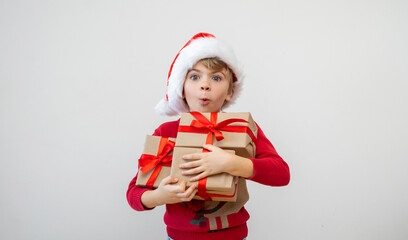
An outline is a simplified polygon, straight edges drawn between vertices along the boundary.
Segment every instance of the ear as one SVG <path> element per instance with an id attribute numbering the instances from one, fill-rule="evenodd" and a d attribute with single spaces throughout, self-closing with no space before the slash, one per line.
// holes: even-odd
<path id="1" fill-rule="evenodd" d="M 225 99 L 226 102 L 229 102 L 231 99 L 233 95 L 234 90 L 232 88 L 231 90 L 227 95 Z"/>

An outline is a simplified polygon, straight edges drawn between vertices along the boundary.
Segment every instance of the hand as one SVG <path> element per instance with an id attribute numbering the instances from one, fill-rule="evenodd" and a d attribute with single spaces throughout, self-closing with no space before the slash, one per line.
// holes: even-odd
<path id="1" fill-rule="evenodd" d="M 198 175 L 190 179 L 191 182 L 199 180 L 209 176 L 224 172 L 227 172 L 229 163 L 231 162 L 235 155 L 227 152 L 220 148 L 213 145 L 203 145 L 204 148 L 211 152 L 199 153 L 187 154 L 183 156 L 183 160 L 189 160 L 189 162 L 180 165 L 180 169 L 189 169 L 182 172 L 183 175 L 191 175 L 198 174 Z"/>
<path id="2" fill-rule="evenodd" d="M 186 190 L 186 181 L 184 181 L 180 184 L 175 184 L 179 181 L 176 177 L 168 176 L 161 181 L 158 187 L 155 191 L 156 197 L 157 205 L 177 203 L 187 201 L 191 201 L 197 192 L 197 184 L 193 184 Z"/>

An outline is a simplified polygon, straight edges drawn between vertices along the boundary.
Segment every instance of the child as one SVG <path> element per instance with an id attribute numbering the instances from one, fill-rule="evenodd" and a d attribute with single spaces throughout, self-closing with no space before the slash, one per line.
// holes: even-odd
<path id="1" fill-rule="evenodd" d="M 243 205 L 247 199 L 245 182 L 240 194 L 245 198 L 235 203 L 198 201 L 192 199 L 197 192 L 197 181 L 208 176 L 224 172 L 263 184 L 271 186 L 283 186 L 289 183 L 290 176 L 288 166 L 278 154 L 258 125 L 258 132 L 255 158 L 248 159 L 231 154 L 213 145 L 203 145 L 210 152 L 184 155 L 183 158 L 190 161 L 180 166 L 184 175 L 199 174 L 195 177 L 190 179 L 194 184 L 187 188 L 185 180 L 179 184 L 178 179 L 170 176 L 162 180 L 158 188 L 154 190 L 146 188 L 135 186 L 136 176 L 130 183 L 127 193 L 127 198 L 131 207 L 138 211 L 150 210 L 157 206 L 166 204 L 166 212 L 164 218 L 169 239 L 181 240 L 186 239 L 204 239 L 241 240 L 247 237 L 248 231 L 246 223 L 250 216 Z M 166 97 L 156 107 L 156 111 L 165 115 L 176 115 L 182 112 L 196 111 L 203 112 L 219 112 L 233 103 L 241 90 L 243 75 L 242 68 L 232 51 L 227 45 L 208 33 L 199 33 L 192 38 L 180 51 L 172 63 L 168 76 Z M 179 120 L 164 123 L 156 129 L 153 135 L 176 138 Z"/>

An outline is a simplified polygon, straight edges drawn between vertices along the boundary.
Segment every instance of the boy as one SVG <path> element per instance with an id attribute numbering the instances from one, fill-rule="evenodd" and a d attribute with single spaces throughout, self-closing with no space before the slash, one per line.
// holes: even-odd
<path id="1" fill-rule="evenodd" d="M 148 210 L 160 205 L 166 204 L 166 212 L 164 218 L 167 228 L 169 239 L 208 239 L 237 240 L 245 239 L 248 232 L 246 223 L 249 218 L 249 214 L 243 206 L 247 200 L 246 186 L 239 191 L 244 191 L 241 195 L 245 198 L 235 203 L 198 201 L 192 199 L 197 192 L 197 182 L 202 178 L 222 172 L 271 186 L 283 186 L 289 183 L 290 176 L 288 166 L 278 154 L 258 125 L 257 145 L 255 158 L 244 158 L 228 153 L 214 145 L 203 145 L 210 152 L 194 154 L 190 154 L 183 156 L 188 162 L 179 166 L 185 175 L 199 174 L 189 180 L 196 183 L 187 188 L 185 180 L 179 184 L 178 179 L 171 176 L 163 179 L 156 190 L 135 186 L 136 177 L 131 181 L 127 194 L 127 198 L 131 207 L 139 211 Z M 176 115 L 182 112 L 196 111 L 203 112 L 219 112 L 233 103 L 240 91 L 243 78 L 242 68 L 232 51 L 227 45 L 208 33 L 199 33 L 194 36 L 180 51 L 172 63 L 168 77 L 166 98 L 161 101 L 156 107 L 156 111 L 165 115 Z M 155 130 L 153 135 L 176 138 L 179 120 L 165 123 Z"/>

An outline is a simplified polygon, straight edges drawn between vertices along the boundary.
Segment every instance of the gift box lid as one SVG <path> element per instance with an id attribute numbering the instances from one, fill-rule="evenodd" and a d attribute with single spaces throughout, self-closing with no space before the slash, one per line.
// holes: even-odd
<path id="1" fill-rule="evenodd" d="M 222 134 L 224 139 L 218 141 L 215 136 L 215 134 L 212 134 L 213 145 L 223 148 L 228 148 L 232 149 L 236 147 L 245 147 L 249 144 L 253 144 L 256 139 L 258 129 L 249 112 L 234 112 L 230 113 L 217 113 L 217 124 L 229 119 L 241 119 L 246 121 L 249 123 L 241 122 L 233 122 L 228 124 L 226 128 L 219 128 L 219 130 Z M 193 120 L 198 121 L 191 113 L 182 113 L 181 115 L 178 136 L 176 140 L 176 147 L 200 147 L 206 143 L 206 137 L 209 130 L 198 129 L 194 127 L 191 127 Z M 232 126 L 242 126 L 247 128 L 249 133 L 247 133 L 241 129 L 236 132 L 222 129 L 231 129 Z M 201 113 L 207 120 L 211 121 L 211 113 Z"/>

